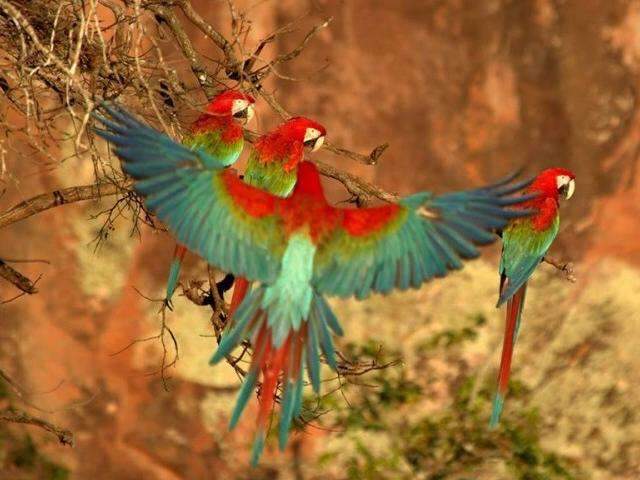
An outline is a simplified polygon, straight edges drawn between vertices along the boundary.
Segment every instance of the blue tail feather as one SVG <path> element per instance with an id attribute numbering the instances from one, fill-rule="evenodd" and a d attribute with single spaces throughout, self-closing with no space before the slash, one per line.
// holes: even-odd
<path id="1" fill-rule="evenodd" d="M 245 378 L 240 391 L 229 423 L 229 430 L 232 430 L 236 425 L 247 404 L 256 383 L 258 375 L 258 370 L 256 369 L 250 371 Z"/>
<path id="2" fill-rule="evenodd" d="M 266 437 L 266 433 L 260 430 L 256 435 L 256 437 L 253 444 L 251 458 L 251 466 L 256 467 L 262 453 L 264 449 Z"/>
<path id="3" fill-rule="evenodd" d="M 504 396 L 497 392 L 494 398 L 491 417 L 489 425 L 489 429 L 494 429 L 498 426 L 503 408 L 504 402 Z"/>
<path id="4" fill-rule="evenodd" d="M 167 301 L 170 301 L 174 293 L 177 286 L 179 274 L 181 269 L 181 262 L 179 258 L 174 258 L 171 263 L 170 268 L 167 284 L 165 297 Z"/>

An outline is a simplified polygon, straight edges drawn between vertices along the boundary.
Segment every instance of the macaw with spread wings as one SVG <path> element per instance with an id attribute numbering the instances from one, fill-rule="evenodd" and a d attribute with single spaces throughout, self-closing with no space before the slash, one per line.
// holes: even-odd
<path id="1" fill-rule="evenodd" d="M 289 198 L 281 198 L 244 183 L 233 170 L 213 166 L 204 150 L 188 149 L 114 105 L 104 105 L 107 117 L 98 117 L 106 129 L 96 131 L 111 143 L 123 163 L 123 169 L 135 179 L 135 190 L 144 197 L 147 207 L 166 223 L 179 241 L 217 267 L 259 283 L 244 298 L 210 362 L 219 362 L 245 338 L 251 341 L 253 356 L 231 419 L 231 428 L 235 425 L 262 375 L 257 431 L 251 461 L 255 465 L 263 449 L 278 382 L 283 382 L 279 431 L 280 448 L 286 445 L 292 419 L 300 414 L 302 403 L 303 372 L 306 371 L 315 392 L 320 390 L 320 353 L 332 368 L 337 368 L 331 332 L 342 336 L 342 330 L 324 295 L 363 299 L 374 292 L 387 293 L 394 289 L 416 288 L 426 281 L 462 267 L 463 261 L 479 256 L 477 246 L 492 243 L 497 237 L 492 230 L 503 228 L 510 219 L 532 214 L 527 210 L 509 208 L 534 196 L 512 196 L 528 185 L 527 181 L 513 184 L 514 175 L 494 184 L 480 188 L 438 195 L 422 192 L 403 198 L 396 204 L 357 209 L 332 207 L 326 200 L 318 171 L 313 163 L 302 161 L 298 167 L 298 182 Z"/>

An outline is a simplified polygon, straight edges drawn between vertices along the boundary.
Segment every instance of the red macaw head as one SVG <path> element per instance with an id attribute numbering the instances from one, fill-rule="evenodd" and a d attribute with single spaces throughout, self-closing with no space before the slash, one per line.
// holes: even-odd
<path id="1" fill-rule="evenodd" d="M 326 131 L 325 127 L 313 120 L 303 117 L 293 117 L 286 121 L 277 128 L 275 133 L 292 143 L 301 143 L 303 146 L 308 147 L 313 151 L 317 150 L 323 145 L 326 135 Z"/>
<path id="2" fill-rule="evenodd" d="M 555 167 L 544 170 L 539 174 L 529 188 L 529 191 L 534 191 L 541 192 L 543 198 L 553 198 L 557 200 L 562 196 L 565 199 L 570 199 L 575 191 L 575 174 L 569 170 L 564 168 Z"/>
<path id="3" fill-rule="evenodd" d="M 207 106 L 205 112 L 210 115 L 217 116 L 231 116 L 238 119 L 242 119 L 248 121 L 253 117 L 255 100 L 252 96 L 236 90 L 230 89 L 222 92 L 215 96 Z"/>

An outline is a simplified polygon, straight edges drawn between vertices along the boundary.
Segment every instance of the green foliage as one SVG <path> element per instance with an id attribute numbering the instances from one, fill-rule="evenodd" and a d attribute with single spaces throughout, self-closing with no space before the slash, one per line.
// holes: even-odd
<path id="1" fill-rule="evenodd" d="M 9 472 L 17 478 L 24 479 L 53 480 L 67 480 L 70 476 L 70 471 L 64 466 L 55 463 L 38 451 L 38 449 L 31 436 L 27 435 L 20 437 L 15 436 L 7 430 L 2 429 L 0 432 L 0 457 L 2 461 L 0 470 Z"/>
<path id="2" fill-rule="evenodd" d="M 449 329 L 443 330 L 433 335 L 419 347 L 419 352 L 427 352 L 439 348 L 445 348 L 459 345 L 467 341 L 474 340 L 478 337 L 478 329 L 487 323 L 487 319 L 483 314 L 479 313 L 472 318 L 472 325 L 463 327 L 459 329 Z"/>
<path id="3" fill-rule="evenodd" d="M 349 479 L 398 479 L 423 478 L 428 480 L 498 478 L 525 480 L 570 480 L 578 478 L 578 471 L 560 456 L 543 448 L 540 443 L 540 420 L 536 409 L 511 408 L 496 431 L 487 429 L 494 384 L 493 379 L 483 379 L 465 367 L 449 387 L 452 398 L 446 405 L 424 413 L 414 414 L 429 393 L 427 388 L 412 380 L 405 365 L 376 371 L 366 375 L 362 382 L 367 386 L 346 384 L 341 395 L 336 393 L 323 399 L 323 408 L 330 411 L 334 430 L 341 430 L 348 447 L 343 444 L 337 450 L 325 452 L 319 459 L 321 465 L 343 463 Z M 469 326 L 438 332 L 416 348 L 421 355 L 437 349 L 455 350 L 478 337 L 478 331 L 487 321 L 482 315 L 476 315 Z M 388 352 L 378 341 L 361 345 L 348 345 L 346 349 L 351 358 L 362 360 L 377 358 L 382 361 L 389 357 L 389 352 L 381 358 L 381 352 Z M 511 405 L 528 394 L 525 386 L 513 381 L 510 397 Z M 348 398 L 348 405 L 339 400 L 344 397 Z"/>

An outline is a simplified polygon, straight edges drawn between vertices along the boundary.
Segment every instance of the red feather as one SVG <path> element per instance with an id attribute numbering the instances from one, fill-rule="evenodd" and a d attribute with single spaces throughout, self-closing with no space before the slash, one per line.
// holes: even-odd
<path id="1" fill-rule="evenodd" d="M 247 293 L 250 282 L 246 278 L 242 277 L 236 277 L 234 284 L 234 288 L 230 305 L 228 315 L 229 313 L 229 318 L 232 318 L 235 312 L 244 299 Z"/>
<path id="2" fill-rule="evenodd" d="M 191 127 L 191 132 L 195 134 L 221 130 L 222 134 L 221 138 L 224 143 L 232 143 L 242 138 L 243 134 L 243 127 L 236 122 L 231 115 L 217 116 L 206 113 L 199 116 L 194 122 Z"/>
<path id="3" fill-rule="evenodd" d="M 233 102 L 236 100 L 247 100 L 250 104 L 254 104 L 255 100 L 252 96 L 236 90 L 230 89 L 222 92 L 214 97 L 207 106 L 204 113 L 201 114 L 191 126 L 192 133 L 199 133 L 218 130 L 222 130 L 222 141 L 226 143 L 232 143 L 242 138 L 243 132 L 242 126 L 233 118 L 232 114 Z"/>
<path id="4" fill-rule="evenodd" d="M 538 196 L 530 200 L 519 204 L 514 208 L 521 209 L 528 209 L 532 208 L 538 210 L 536 214 L 526 220 L 530 222 L 537 231 L 546 230 L 552 224 L 556 216 L 559 205 L 559 196 L 557 182 L 557 177 L 563 175 L 567 176 L 572 179 L 575 179 L 575 175 L 569 170 L 562 168 L 550 168 L 541 172 L 527 189 L 525 193 L 538 193 Z"/>
<path id="5" fill-rule="evenodd" d="M 258 140 L 254 147 L 258 154 L 259 161 L 263 163 L 268 163 L 276 160 L 285 162 L 283 169 L 288 172 L 293 170 L 303 158 L 303 144 L 305 135 L 307 128 L 313 128 L 319 131 L 323 137 L 326 135 L 326 129 L 319 123 L 304 117 L 294 117 L 283 123 L 270 133 L 265 135 Z"/>
<path id="6" fill-rule="evenodd" d="M 343 228 L 352 236 L 360 236 L 367 235 L 382 229 L 395 217 L 402 208 L 396 204 L 390 204 L 388 205 L 371 208 L 364 210 L 358 209 L 344 210 L 344 218 L 342 224 Z"/>
<path id="7" fill-rule="evenodd" d="M 259 218 L 275 213 L 278 198 L 264 191 L 251 186 L 243 182 L 232 169 L 227 169 L 221 173 L 221 177 L 227 192 L 232 198 L 235 204 L 252 217 Z"/>
<path id="8" fill-rule="evenodd" d="M 526 287 L 526 282 L 511 298 L 507 303 L 505 329 L 500 367 L 498 377 L 498 391 L 504 396 L 508 388 L 508 383 L 509 379 L 515 339 L 515 334 L 518 317 L 521 310 L 522 302 Z"/>

